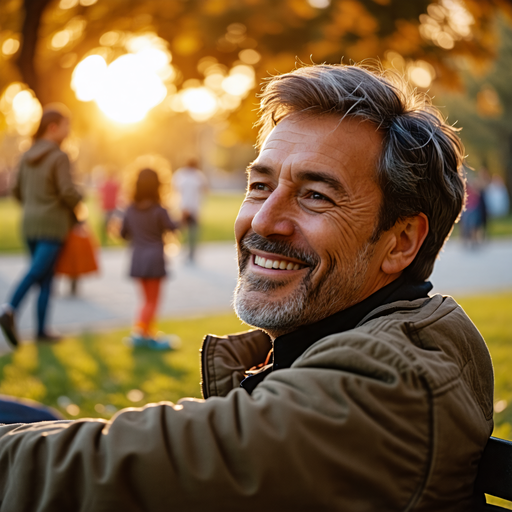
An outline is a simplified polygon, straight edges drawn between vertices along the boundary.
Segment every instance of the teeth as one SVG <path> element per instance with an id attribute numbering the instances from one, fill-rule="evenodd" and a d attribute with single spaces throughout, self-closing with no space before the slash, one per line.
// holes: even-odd
<path id="1" fill-rule="evenodd" d="M 294 263 L 281 260 L 273 260 L 264 258 L 260 256 L 255 256 L 254 261 L 256 265 L 269 269 L 271 268 L 275 269 L 286 270 L 297 270 L 301 268 L 301 265 L 297 263 Z"/>

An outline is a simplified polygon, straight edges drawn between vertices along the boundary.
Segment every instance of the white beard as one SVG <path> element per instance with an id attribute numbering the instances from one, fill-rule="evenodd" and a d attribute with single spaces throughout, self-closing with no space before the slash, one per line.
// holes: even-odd
<path id="1" fill-rule="evenodd" d="M 257 248 L 285 256 L 290 256 L 303 260 L 299 255 L 292 256 L 293 248 L 283 251 L 283 242 L 276 242 L 276 251 L 269 250 L 274 242 L 251 234 L 252 240 L 242 241 L 238 250 L 239 268 L 239 276 L 234 295 L 234 307 L 239 318 L 247 324 L 264 330 L 274 337 L 293 331 L 304 325 L 308 325 L 349 307 L 357 302 L 361 289 L 364 284 L 367 271 L 375 247 L 369 241 L 360 249 L 350 267 L 341 268 L 339 261 L 334 261 L 333 265 L 315 286 L 311 281 L 311 276 L 314 266 L 308 267 L 308 271 L 299 285 L 287 296 L 279 300 L 272 300 L 272 292 L 288 284 L 288 280 L 278 281 L 249 273 L 247 264 L 250 257 L 248 247 Z M 310 255 L 310 260 L 320 261 L 317 256 Z"/>

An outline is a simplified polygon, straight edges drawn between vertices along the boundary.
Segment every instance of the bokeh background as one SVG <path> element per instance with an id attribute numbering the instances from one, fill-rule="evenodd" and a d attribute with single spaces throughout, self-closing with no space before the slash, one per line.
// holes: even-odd
<path id="1" fill-rule="evenodd" d="M 56 101 L 65 103 L 73 111 L 73 134 L 66 147 L 76 162 L 76 171 L 87 183 L 108 164 L 123 168 L 142 155 L 157 154 L 167 159 L 174 170 L 190 155 L 200 153 L 204 169 L 215 182 L 243 182 L 239 175 L 254 154 L 257 94 L 266 76 L 289 71 L 302 63 L 334 63 L 378 59 L 383 66 L 404 73 L 418 90 L 430 93 L 449 120 L 463 127 L 461 135 L 467 147 L 469 165 L 477 169 L 484 167 L 506 178 L 507 187 L 512 188 L 512 98 L 511 81 L 512 39 L 510 2 L 493 0 L 303 0 L 3 0 L 0 4 L 0 173 L 4 174 L 0 191 L 4 193 L 20 152 L 26 150 L 43 105 Z"/>
<path id="2" fill-rule="evenodd" d="M 26 262 L 19 230 L 20 208 L 8 194 L 20 155 L 27 150 L 44 105 L 61 101 L 72 110 L 72 133 L 64 147 L 73 161 L 75 176 L 88 193 L 89 223 L 108 252 L 102 251 L 103 288 L 77 299 L 80 311 L 106 310 L 116 303 L 127 309 L 123 299 L 130 291 L 113 273 L 119 266 L 115 251 L 125 251 L 119 239 L 101 237 L 97 187 L 112 172 L 122 183 L 126 202 L 135 173 L 146 164 L 157 169 L 167 187 L 173 172 L 191 157 L 198 157 L 212 189 L 203 209 L 201 238 L 203 242 L 233 243 L 233 221 L 243 196 L 245 167 L 255 156 L 258 93 L 265 78 L 310 63 L 351 63 L 368 59 L 407 76 L 412 86 L 429 95 L 451 123 L 461 128 L 460 134 L 467 149 L 468 180 L 482 187 L 494 177 L 512 191 L 512 6 L 503 0 L 0 0 L 0 274 L 1 296 L 7 296 L 7 275 L 21 272 Z M 231 312 L 206 316 L 198 310 L 193 320 L 183 313 L 165 314 L 160 328 L 181 335 L 184 349 L 163 355 L 130 349 L 121 342 L 129 331 L 129 322 L 101 331 L 92 319 L 87 329 L 71 332 L 63 342 L 53 347 L 26 343 L 16 353 L 0 356 L 0 393 L 39 400 L 56 408 L 66 417 L 109 417 L 120 408 L 156 400 L 175 400 L 185 395 L 199 396 L 198 349 L 205 332 L 227 333 L 244 328 Z M 485 336 L 490 348 L 496 371 L 496 435 L 511 438 L 512 287 L 457 297 Z M 176 266 L 176 280 L 169 285 L 170 295 L 180 288 L 198 291 L 194 304 L 227 283 L 232 290 L 231 276 L 214 274 L 226 260 L 223 252 L 211 250 L 198 269 Z M 512 245 L 512 215 L 506 212 L 491 219 L 478 244 L 496 244 L 499 250 Z M 484 249 L 473 249 L 471 265 L 481 259 L 482 267 L 463 277 L 470 280 L 490 266 Z M 65 295 L 55 308 L 63 316 L 73 309 Z M 512 261 L 500 272 L 512 282 Z M 103 290 L 108 297 L 119 287 L 115 300 L 101 301 Z M 211 291 L 200 278 L 210 276 Z M 230 272 L 237 273 L 231 252 Z M 460 248 L 460 258 L 472 248 Z"/>

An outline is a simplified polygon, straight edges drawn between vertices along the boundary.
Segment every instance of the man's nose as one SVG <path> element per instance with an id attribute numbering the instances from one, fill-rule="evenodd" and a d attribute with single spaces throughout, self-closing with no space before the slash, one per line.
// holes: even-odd
<path id="1" fill-rule="evenodd" d="M 258 212 L 253 218 L 251 226 L 254 231 L 261 236 L 268 237 L 273 235 L 290 236 L 293 234 L 295 227 L 292 218 L 292 200 L 284 189 L 276 188 L 265 201 Z"/>

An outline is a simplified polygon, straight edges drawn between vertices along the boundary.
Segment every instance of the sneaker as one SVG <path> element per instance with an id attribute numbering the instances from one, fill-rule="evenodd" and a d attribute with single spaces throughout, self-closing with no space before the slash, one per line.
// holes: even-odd
<path id="1" fill-rule="evenodd" d="M 127 337 L 123 338 L 123 343 L 127 346 L 134 348 L 143 347 L 147 347 L 147 345 L 148 339 L 138 333 L 131 333 L 129 337 Z"/>
<path id="2" fill-rule="evenodd" d="M 175 350 L 181 346 L 181 339 L 175 335 L 166 335 L 160 332 L 153 337 L 145 337 L 138 333 L 133 333 L 128 337 L 123 339 L 123 342 L 128 346 L 135 348 L 148 348 L 151 350 L 160 351 Z"/>
<path id="3" fill-rule="evenodd" d="M 55 334 L 51 334 L 47 332 L 43 332 L 45 333 L 38 334 L 36 340 L 37 342 L 42 343 L 55 343 L 61 340 L 63 338 L 59 335 Z"/>
<path id="4" fill-rule="evenodd" d="M 171 350 L 171 346 L 167 340 L 158 340 L 153 338 L 149 338 L 147 341 L 147 347 L 152 350 L 157 351 L 164 351 Z"/>
<path id="5" fill-rule="evenodd" d="M 12 310 L 4 309 L 3 313 L 0 316 L 0 326 L 7 340 L 13 349 L 17 348 L 19 344 L 18 338 L 15 327 L 14 318 L 14 314 Z"/>
<path id="6" fill-rule="evenodd" d="M 174 334 L 166 334 L 162 332 L 158 332 L 155 337 L 156 341 L 163 342 L 168 344 L 170 349 L 172 350 L 176 350 L 180 348 L 181 348 L 182 342 L 180 337 Z"/>

